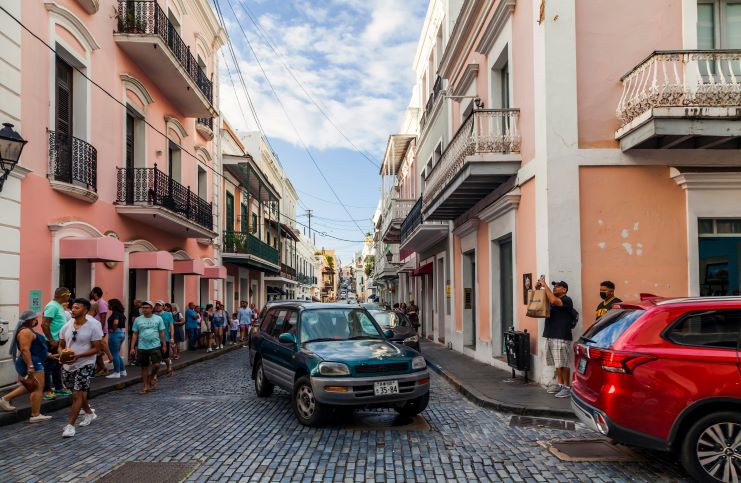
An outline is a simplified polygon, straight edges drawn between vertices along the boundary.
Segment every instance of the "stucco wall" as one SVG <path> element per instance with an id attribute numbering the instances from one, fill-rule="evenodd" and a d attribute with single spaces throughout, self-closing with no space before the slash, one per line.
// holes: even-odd
<path id="1" fill-rule="evenodd" d="M 533 275 L 533 284 L 539 275 L 536 271 L 535 206 L 535 196 L 536 180 L 532 179 L 520 186 L 521 199 L 516 214 L 516 251 L 515 256 L 516 260 L 514 277 L 517 282 L 515 314 L 517 323 L 517 330 L 527 330 L 530 334 L 531 352 L 537 355 L 538 320 L 526 316 L 526 309 L 522 285 L 522 277 L 526 272 Z"/>
<path id="2" fill-rule="evenodd" d="M 637 299 L 641 292 L 670 296 L 682 296 L 688 293 L 688 260 L 685 192 L 669 176 L 669 167 L 580 167 L 579 178 L 581 221 L 582 279 L 584 308 L 581 323 L 587 326 L 594 320 L 594 309 L 599 302 L 599 283 L 604 280 L 612 280 L 616 286 L 616 295 L 624 300 Z"/>

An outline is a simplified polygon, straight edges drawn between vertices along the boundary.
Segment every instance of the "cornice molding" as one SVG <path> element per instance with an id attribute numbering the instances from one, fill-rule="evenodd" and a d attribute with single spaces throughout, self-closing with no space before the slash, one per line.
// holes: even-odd
<path id="1" fill-rule="evenodd" d="M 463 61 L 463 52 L 471 49 L 473 40 L 477 35 L 480 30 L 485 17 L 483 13 L 489 9 L 494 0 L 465 0 L 448 41 L 442 57 L 439 69 L 441 77 L 449 79 L 455 79 L 454 73 L 458 70 L 460 65 Z M 464 41 L 469 34 L 473 34 L 470 37 L 468 42 Z"/>
<path id="2" fill-rule="evenodd" d="M 453 230 L 453 234 L 461 238 L 465 237 L 474 232 L 478 229 L 479 223 L 479 218 L 471 218 L 461 225 L 457 227 Z"/>
<path id="3" fill-rule="evenodd" d="M 188 133 L 184 127 L 177 118 L 169 115 L 165 115 L 164 118 L 166 123 L 166 127 L 172 128 L 179 134 L 182 139 L 188 136 Z"/>
<path id="4" fill-rule="evenodd" d="M 89 14 L 96 14 L 99 9 L 99 0 L 77 0 L 77 3 Z"/>
<path id="5" fill-rule="evenodd" d="M 738 172 L 721 171 L 683 172 L 673 166 L 670 170 L 670 176 L 683 190 L 741 190 L 741 166 Z"/>
<path id="6" fill-rule="evenodd" d="M 475 81 L 478 75 L 479 69 L 479 64 L 468 64 L 465 69 L 459 81 L 453 89 L 451 94 L 454 96 L 460 96 L 464 95 L 469 86 Z"/>
<path id="7" fill-rule="evenodd" d="M 126 73 L 120 74 L 120 78 L 125 87 L 129 88 L 146 104 L 150 104 L 154 102 L 153 98 L 144 85 L 137 79 L 131 75 Z"/>
<path id="8" fill-rule="evenodd" d="M 481 210 L 477 216 L 481 221 L 489 223 L 506 214 L 518 208 L 520 202 L 521 196 L 519 188 L 515 188 L 515 189 L 504 195 L 496 201 L 487 207 Z"/>
<path id="9" fill-rule="evenodd" d="M 491 21 L 488 24 L 481 39 L 475 49 L 476 52 L 487 55 L 504 28 L 505 24 L 513 14 L 516 6 L 516 0 L 499 0 Z"/>
<path id="10" fill-rule="evenodd" d="M 81 37 L 88 51 L 92 51 L 100 49 L 100 46 L 92 34 L 81 20 L 72 12 L 54 2 L 45 2 L 44 5 L 47 11 L 68 22 Z"/>

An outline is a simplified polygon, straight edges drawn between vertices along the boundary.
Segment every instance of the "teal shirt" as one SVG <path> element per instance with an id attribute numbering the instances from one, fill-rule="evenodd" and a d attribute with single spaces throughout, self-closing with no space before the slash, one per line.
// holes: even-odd
<path id="1" fill-rule="evenodd" d="M 171 334 L 172 334 L 171 330 L 174 324 L 174 320 L 173 316 L 171 312 L 164 311 L 158 314 L 162 319 L 164 324 L 164 329 L 165 337 L 166 341 L 170 341 L 172 339 Z"/>
<path id="2" fill-rule="evenodd" d="M 64 310 L 61 304 L 54 300 L 53 300 L 44 307 L 43 317 L 51 319 L 50 326 L 50 331 L 54 341 L 59 341 L 59 333 L 61 329 L 67 321 Z"/>
<path id="3" fill-rule="evenodd" d="M 162 319 L 159 315 L 154 314 L 148 318 L 140 315 L 135 321 L 132 327 L 132 331 L 138 334 L 137 349 L 146 350 L 160 348 L 162 344 L 159 333 L 160 330 L 165 331 L 165 325 Z"/>

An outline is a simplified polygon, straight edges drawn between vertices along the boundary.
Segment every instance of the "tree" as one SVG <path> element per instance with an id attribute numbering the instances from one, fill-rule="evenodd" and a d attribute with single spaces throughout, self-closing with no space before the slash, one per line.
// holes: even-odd
<path id="1" fill-rule="evenodd" d="M 325 255 L 325 258 L 327 265 L 331 271 L 334 271 L 334 260 L 333 256 L 329 255 Z"/>
<path id="2" fill-rule="evenodd" d="M 370 255 L 366 260 L 364 268 L 364 272 L 367 277 L 370 277 L 374 267 L 375 261 L 375 257 L 374 255 Z"/>

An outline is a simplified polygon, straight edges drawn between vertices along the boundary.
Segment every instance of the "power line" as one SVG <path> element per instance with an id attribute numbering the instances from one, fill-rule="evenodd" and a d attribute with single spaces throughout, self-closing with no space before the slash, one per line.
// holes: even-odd
<path id="1" fill-rule="evenodd" d="M 328 180 L 305 143 L 284 105 L 271 82 L 266 72 L 241 23 L 231 3 L 231 0 L 226 0 L 241 30 L 246 42 L 256 61 L 271 90 L 293 130 L 297 138 L 310 159 L 330 190 L 348 215 L 352 220 L 352 216 L 347 209 L 342 203 L 342 201 Z M 363 236 L 365 233 L 356 222 L 356 226 Z"/>
<path id="2" fill-rule="evenodd" d="M 327 200 L 316 196 L 304 191 L 295 189 L 300 193 L 323 202 L 334 205 L 341 205 L 346 206 L 351 208 L 364 209 L 375 209 L 377 206 L 365 206 L 351 205 L 343 203 L 339 203 Z"/>

